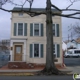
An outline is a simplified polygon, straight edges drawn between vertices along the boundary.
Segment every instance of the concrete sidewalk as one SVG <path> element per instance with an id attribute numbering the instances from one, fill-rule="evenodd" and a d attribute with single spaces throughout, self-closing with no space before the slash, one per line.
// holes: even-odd
<path id="1" fill-rule="evenodd" d="M 0 70 L 0 72 L 35 72 L 43 70 L 41 69 L 36 69 L 34 70 L 35 69 L 27 70 L 22 70 L 18 69 L 20 70 L 17 70 L 13 69 L 15 70 L 12 69 L 10 70 Z"/>
<path id="2" fill-rule="evenodd" d="M 41 69 L 30 69 L 28 70 L 24 69 L 26 70 L 21 69 L 17 70 L 18 69 L 11 69 L 9 70 L 0 70 L 0 72 L 35 72 L 43 70 Z M 71 69 L 67 68 L 63 69 L 59 69 L 60 71 L 64 71 L 71 72 Z"/>
<path id="3" fill-rule="evenodd" d="M 35 72 L 40 71 L 43 69 L 37 69 L 33 70 L 35 69 L 26 70 L 22 70 L 18 69 L 20 70 L 11 69 L 9 70 L 0 70 L 0 76 L 34 76 L 35 74 Z M 70 69 L 67 68 L 63 69 L 58 69 L 65 72 L 67 72 L 67 74 L 72 75 L 73 74 Z"/>

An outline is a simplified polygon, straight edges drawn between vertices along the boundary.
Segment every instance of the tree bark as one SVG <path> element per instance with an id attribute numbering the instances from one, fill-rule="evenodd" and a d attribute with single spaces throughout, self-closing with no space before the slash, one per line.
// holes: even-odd
<path id="1" fill-rule="evenodd" d="M 56 68 L 54 61 L 53 50 L 53 37 L 52 24 L 53 23 L 52 20 L 52 15 L 51 6 L 51 2 L 52 1 L 48 0 L 47 1 L 46 7 L 47 5 L 46 10 L 46 27 L 47 39 L 46 52 L 46 63 L 45 67 L 42 71 L 45 75 L 45 73 L 48 74 L 59 74 L 60 71 Z"/>

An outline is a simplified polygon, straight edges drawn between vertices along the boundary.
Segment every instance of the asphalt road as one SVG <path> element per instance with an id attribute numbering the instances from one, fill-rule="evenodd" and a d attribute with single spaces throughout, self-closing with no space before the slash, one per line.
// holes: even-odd
<path id="1" fill-rule="evenodd" d="M 80 58 L 64 58 L 64 62 L 66 66 L 80 66 Z"/>
<path id="2" fill-rule="evenodd" d="M 73 80 L 73 77 L 71 76 L 0 76 L 0 80 Z"/>
<path id="3" fill-rule="evenodd" d="M 80 74 L 80 58 L 64 58 L 64 62 L 67 68 L 73 72 L 71 73 L 76 73 Z M 79 80 L 80 80 L 80 79 L 79 78 Z"/>

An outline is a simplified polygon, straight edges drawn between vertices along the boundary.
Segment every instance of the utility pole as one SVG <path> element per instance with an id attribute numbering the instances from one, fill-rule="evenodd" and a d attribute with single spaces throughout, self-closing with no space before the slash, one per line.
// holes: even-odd
<path id="1" fill-rule="evenodd" d="M 68 35 L 68 43 L 69 41 L 69 33 Z"/>

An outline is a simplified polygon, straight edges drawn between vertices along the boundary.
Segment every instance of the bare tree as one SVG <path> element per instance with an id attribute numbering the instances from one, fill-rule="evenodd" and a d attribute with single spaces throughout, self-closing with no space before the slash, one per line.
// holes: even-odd
<path id="1" fill-rule="evenodd" d="M 53 42 L 52 27 L 52 22 L 53 24 L 52 20 L 52 16 L 59 16 L 63 17 L 76 19 L 80 19 L 80 17 L 74 16 L 80 14 L 80 10 L 74 9 L 69 9 L 75 2 L 80 1 L 80 0 L 69 0 L 71 4 L 65 9 L 61 9 L 56 6 L 50 2 L 52 1 L 50 0 L 46 0 L 46 7 L 45 11 L 32 11 L 31 8 L 32 4 L 34 0 L 25 0 L 23 4 L 22 5 L 16 4 L 11 0 L 0 0 L 0 9 L 8 12 L 12 12 L 12 10 L 8 10 L 1 7 L 6 3 L 10 3 L 16 5 L 21 6 L 22 10 L 20 10 L 20 12 L 23 11 L 23 8 L 27 1 L 30 3 L 30 9 L 27 11 L 24 10 L 24 12 L 28 14 L 33 17 L 34 16 L 35 16 L 43 14 L 47 15 L 46 16 L 46 24 L 47 38 L 47 46 L 46 51 L 47 49 L 46 54 L 46 66 L 45 67 L 42 71 L 42 73 L 47 74 L 63 74 L 63 72 L 59 71 L 55 66 L 53 52 Z M 68 14 L 64 14 L 60 12 L 63 12 L 64 11 L 74 11 L 74 12 L 70 14 L 71 13 Z M 52 8 L 52 7 L 58 10 L 59 12 L 60 13 L 57 13 L 53 12 L 51 8 Z"/>
<path id="2" fill-rule="evenodd" d="M 74 32 L 77 38 L 80 37 L 80 25 L 78 21 L 77 24 L 76 22 L 73 26 L 72 24 L 73 30 L 73 34 Z"/>

